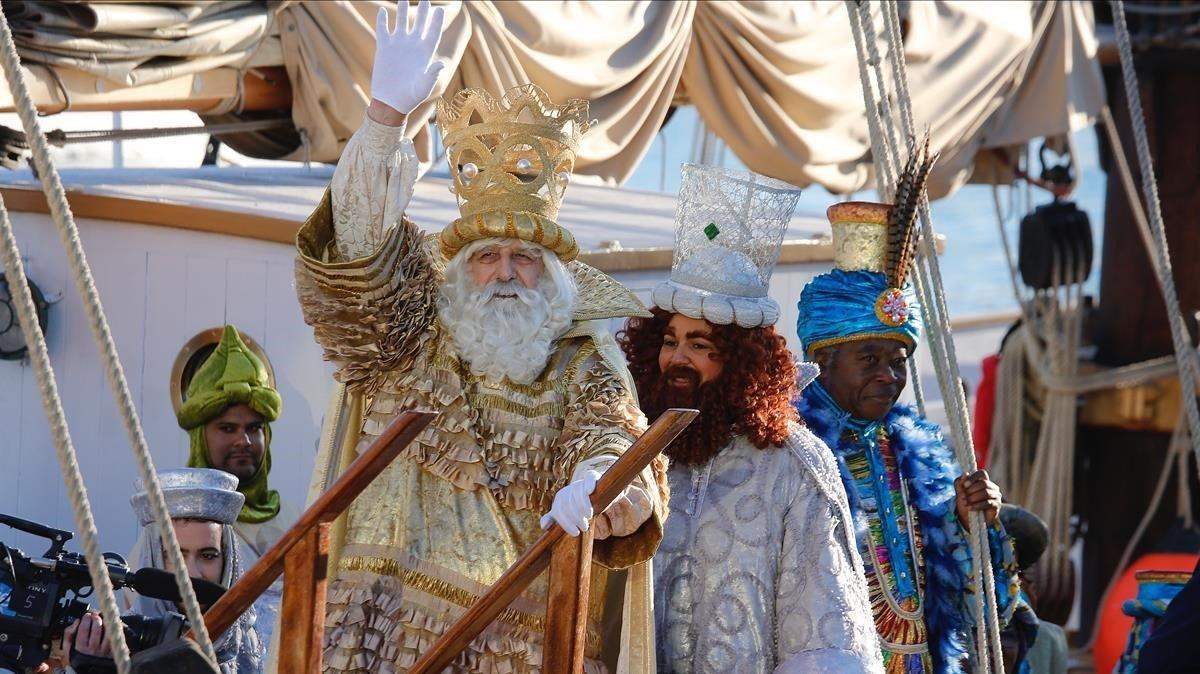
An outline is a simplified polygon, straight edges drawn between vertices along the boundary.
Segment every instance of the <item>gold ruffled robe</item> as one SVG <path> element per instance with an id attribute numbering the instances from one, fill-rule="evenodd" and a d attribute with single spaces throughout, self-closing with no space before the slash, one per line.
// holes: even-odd
<path id="1" fill-rule="evenodd" d="M 366 121 L 349 143 L 325 198 L 298 234 L 297 290 L 303 312 L 327 358 L 335 364 L 338 384 L 328 413 L 309 498 L 320 492 L 405 409 L 431 409 L 440 414 L 360 497 L 334 528 L 330 564 L 335 571 L 328 593 L 325 663 L 326 671 L 377 672 L 405 671 L 541 533 L 539 517 L 549 510 L 554 494 L 584 468 L 604 468 L 625 450 L 646 426 L 621 353 L 610 334 L 596 320 L 645 312 L 634 295 L 607 276 L 578 262 L 567 265 L 580 288 L 573 325 L 558 341 L 541 376 L 530 385 L 490 384 L 473 376 L 456 354 L 437 317 L 436 306 L 442 258 L 435 244 L 402 215 L 415 183 L 416 157 L 398 130 Z M 648 565 L 661 538 L 665 509 L 665 462 L 659 460 L 639 481 L 654 505 L 652 514 L 633 535 L 596 542 L 589 615 L 586 671 L 653 671 L 653 643 Z M 534 584 L 455 661 L 454 672 L 539 672 L 547 586 L 544 577 Z"/>

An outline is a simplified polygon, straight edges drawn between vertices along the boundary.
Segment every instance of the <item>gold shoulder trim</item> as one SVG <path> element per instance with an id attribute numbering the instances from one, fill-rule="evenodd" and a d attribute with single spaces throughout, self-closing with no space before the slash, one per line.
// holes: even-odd
<path id="1" fill-rule="evenodd" d="M 589 340 L 583 344 L 574 356 L 572 357 L 564 371 L 562 378 L 563 384 L 568 387 L 574 382 L 578 374 L 580 368 L 586 360 L 595 354 L 597 350 L 594 340 Z"/>
<path id="2" fill-rule="evenodd" d="M 595 268 L 576 260 L 565 265 L 577 284 L 578 293 L 574 316 L 575 321 L 583 321 L 637 316 L 648 317 L 652 315 L 637 296 L 617 280 Z"/>

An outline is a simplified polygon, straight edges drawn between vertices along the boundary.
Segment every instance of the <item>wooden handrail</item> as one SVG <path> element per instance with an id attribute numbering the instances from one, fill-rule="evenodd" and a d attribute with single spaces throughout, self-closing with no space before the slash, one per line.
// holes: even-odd
<path id="1" fill-rule="evenodd" d="M 214 640 L 226 631 L 279 576 L 284 571 L 284 559 L 296 544 L 304 539 L 318 526 L 335 520 L 353 501 L 435 417 L 437 413 L 422 411 L 406 411 L 390 424 L 365 452 L 354 461 L 334 484 L 313 503 L 290 529 L 205 613 L 205 623 L 211 636 Z"/>
<path id="2" fill-rule="evenodd" d="M 567 535 L 557 524 L 540 536 L 521 556 L 422 656 L 410 670 L 410 674 L 433 674 L 440 672 L 549 566 L 551 550 Z M 662 450 L 674 440 L 698 415 L 698 411 L 687 409 L 670 409 L 663 413 L 600 478 L 591 496 L 593 512 L 602 513 Z"/>

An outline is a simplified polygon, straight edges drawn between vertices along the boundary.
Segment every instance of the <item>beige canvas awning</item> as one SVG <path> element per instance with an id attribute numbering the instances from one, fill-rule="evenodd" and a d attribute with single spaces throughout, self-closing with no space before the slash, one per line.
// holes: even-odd
<path id="1" fill-rule="evenodd" d="M 498 92 L 532 80 L 557 100 L 586 97 L 599 124 L 585 138 L 576 170 L 618 183 L 628 178 L 649 148 L 673 104 L 691 103 L 705 122 L 749 168 L 803 186 L 817 183 L 836 193 L 854 192 L 871 184 L 869 148 L 857 63 L 843 2 L 683 1 L 618 0 L 561 2 L 478 0 L 445 4 L 448 19 L 439 53 L 448 63 L 435 94 L 453 93 L 466 86 Z M 55 17 L 23 29 L 22 55 L 29 61 L 77 69 L 127 87 L 216 66 L 242 69 L 276 60 L 285 66 L 293 90 L 292 119 L 304 143 L 288 152 L 276 142 L 259 144 L 277 158 L 335 161 L 361 119 L 369 98 L 375 12 L 392 2 L 328 0 L 319 2 L 117 3 L 112 2 L 4 3 L 17 25 L 22 21 L 9 5 Z M 906 3 L 906 56 L 917 124 L 930 129 L 943 158 L 930 182 L 933 196 L 947 195 L 969 179 L 1010 180 L 987 151 L 1073 131 L 1089 123 L 1104 103 L 1091 10 L 1088 2 L 981 2 L 933 0 Z M 409 123 L 422 157 L 429 160 L 432 148 L 427 125 Z M 413 117 L 427 121 L 434 107 L 427 103 Z M 117 33 L 127 35 L 127 45 L 109 44 Z"/>

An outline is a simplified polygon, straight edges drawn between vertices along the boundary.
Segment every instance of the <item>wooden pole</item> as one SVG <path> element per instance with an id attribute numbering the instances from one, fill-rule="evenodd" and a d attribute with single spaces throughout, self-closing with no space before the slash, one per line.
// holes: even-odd
<path id="1" fill-rule="evenodd" d="M 280 643 L 285 646 L 279 649 L 279 672 L 321 672 L 323 644 L 330 522 L 321 522 L 301 539 L 286 556 L 284 566 L 284 590 L 282 599 Z"/>
<path id="2" fill-rule="evenodd" d="M 239 78 L 242 111 L 286 110 L 292 108 L 292 89 L 284 66 L 271 66 L 252 69 L 244 73 L 235 68 L 227 67 L 186 75 L 155 83 L 133 87 L 116 85 L 102 78 L 69 68 L 53 68 L 40 64 L 27 63 L 22 65 L 34 103 L 42 114 L 52 114 L 75 111 L 191 110 L 202 114 L 213 110 L 239 95 Z M 13 112 L 16 106 L 6 87 L 0 87 L 0 112 Z"/>
<path id="3" fill-rule="evenodd" d="M 1180 308 L 1192 337 L 1197 334 L 1193 313 L 1200 308 L 1200 274 L 1195 273 L 1195 261 L 1200 258 L 1200 230 L 1195 223 L 1200 207 L 1200 163 L 1194 151 L 1200 141 L 1200 127 L 1194 123 L 1200 112 L 1200 68 L 1190 53 L 1157 46 L 1138 53 L 1135 58 L 1164 221 Z M 1077 439 L 1076 511 L 1084 522 L 1081 573 L 1081 640 L 1089 638 L 1102 595 L 1155 492 L 1157 476 L 1168 456 L 1169 432 L 1081 425 Z M 1099 133 L 1101 160 L 1108 174 L 1100 271 L 1100 302 L 1094 316 L 1095 361 L 1108 366 L 1118 366 L 1174 353 L 1166 308 L 1128 198 L 1111 154 L 1120 150 L 1110 146 L 1104 133 Z M 1140 194 L 1141 184 L 1125 92 L 1118 67 L 1104 69 L 1110 109 Z M 1176 512 L 1172 496 L 1167 496 L 1146 528 L 1130 560 L 1135 561 L 1145 552 L 1158 549 L 1169 539 Z M 1151 32 L 1167 27 L 1169 18 L 1130 15 L 1131 29 L 1137 31 L 1137 21 L 1152 22 Z M 1194 461 L 1189 457 L 1185 475 L 1195 494 L 1199 492 Z M 1145 405 L 1152 410 L 1168 401 L 1150 399 Z M 1196 513 L 1195 499 L 1189 506 Z"/>
<path id="4" fill-rule="evenodd" d="M 410 674 L 434 674 L 440 672 L 514 600 L 546 569 L 550 562 L 550 553 L 566 535 L 560 526 L 552 526 L 527 549 L 521 556 L 422 656 L 410 670 Z M 684 430 L 698 414 L 697 410 L 671 409 L 663 413 L 631 447 L 601 477 L 591 497 L 594 512 L 602 512 L 641 472 L 652 460 Z"/>
<path id="5" fill-rule="evenodd" d="M 543 641 L 542 670 L 546 672 L 581 672 L 586 645 L 588 605 L 593 538 L 591 529 L 575 537 L 562 537 L 553 550 L 550 563 L 546 618 L 546 629 Z"/>
<path id="6" fill-rule="evenodd" d="M 432 420 L 436 414 L 432 412 L 408 411 L 399 416 L 314 504 L 307 509 L 294 526 L 285 533 L 205 614 L 205 623 L 214 641 L 232 625 L 284 570 L 285 559 L 295 546 L 321 524 L 331 522 L 345 510 L 365 487 L 371 483 Z"/>

